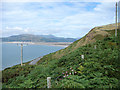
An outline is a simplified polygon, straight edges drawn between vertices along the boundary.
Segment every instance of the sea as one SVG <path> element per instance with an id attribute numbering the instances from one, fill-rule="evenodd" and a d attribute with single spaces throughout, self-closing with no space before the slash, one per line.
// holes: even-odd
<path id="1" fill-rule="evenodd" d="M 14 43 L 2 43 L 2 70 L 9 67 L 16 65 L 21 63 L 21 46 Z M 24 45 L 23 48 L 23 63 L 30 61 L 41 56 L 43 56 L 53 52 L 55 52 L 61 49 L 62 49 L 66 48 L 61 46 L 55 46 L 43 45 L 27 44 L 29 45 Z"/>

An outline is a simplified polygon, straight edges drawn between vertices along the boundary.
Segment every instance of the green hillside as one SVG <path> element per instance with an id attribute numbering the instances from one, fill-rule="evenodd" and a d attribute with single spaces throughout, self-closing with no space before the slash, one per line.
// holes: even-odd
<path id="1" fill-rule="evenodd" d="M 114 28 L 109 30 L 106 27 L 106 30 L 101 30 L 101 31 L 97 29 L 99 27 L 95 27 L 97 28 L 92 29 L 86 36 L 81 39 L 76 41 L 68 47 L 62 50 L 47 55 L 42 58 L 37 64 L 38 65 L 28 65 L 26 62 L 26 65 L 21 67 L 20 65 L 17 65 L 6 69 L 2 71 L 2 76 L 3 74 L 2 80 L 3 84 L 3 88 L 47 88 L 47 80 L 46 82 L 47 77 L 51 77 L 52 78 L 51 85 L 52 83 L 52 88 L 119 88 L 120 84 L 120 66 L 118 54 L 120 49 L 119 47 L 120 43 L 119 44 L 119 39 L 114 37 Z M 80 55 L 84 55 L 85 57 L 83 60 Z M 95 32 L 92 37 L 90 34 L 92 33 Z M 88 39 L 87 35 L 88 37 L 89 35 L 89 41 Z M 99 31 L 97 33 L 96 29 L 97 30 Z M 103 26 L 104 28 L 107 26 Z M 96 50 L 95 48 L 96 45 Z"/>
<path id="2" fill-rule="evenodd" d="M 106 37 L 110 37 L 115 35 L 115 24 L 110 24 L 108 25 L 107 25 L 96 27 L 90 30 L 88 34 L 87 34 L 82 38 L 74 42 L 66 48 L 62 50 L 60 50 L 51 55 L 51 54 L 44 56 L 44 58 L 42 59 L 46 60 L 47 58 L 47 60 L 51 59 L 49 60 L 54 59 L 58 59 L 67 54 L 77 49 L 82 46 L 96 42 L 96 41 L 104 39 Z M 40 60 L 38 63 L 41 62 Z M 120 24 L 120 23 L 118 24 L 119 26 Z"/>

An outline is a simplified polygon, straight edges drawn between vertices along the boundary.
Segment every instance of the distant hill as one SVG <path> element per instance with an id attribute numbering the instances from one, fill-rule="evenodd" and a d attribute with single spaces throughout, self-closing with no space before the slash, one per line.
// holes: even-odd
<path id="1" fill-rule="evenodd" d="M 73 42 L 77 40 L 73 38 L 69 38 L 57 37 L 53 35 L 38 35 L 26 34 L 22 34 L 20 35 L 15 35 L 8 37 L 3 37 L 2 40 L 4 42 L 12 42 L 16 41 L 25 42 Z"/>

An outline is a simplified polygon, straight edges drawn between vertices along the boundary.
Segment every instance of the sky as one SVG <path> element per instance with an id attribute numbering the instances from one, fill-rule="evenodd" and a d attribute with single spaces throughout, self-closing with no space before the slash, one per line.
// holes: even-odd
<path id="1" fill-rule="evenodd" d="M 93 28 L 97 26 L 99 26 L 114 23 L 115 21 L 115 2 L 32 2 L 26 1 L 28 2 L 2 2 L 2 6 L 0 9 L 2 13 L 2 36 L 5 37 L 13 35 L 26 34 L 44 35 L 48 35 L 51 34 L 59 37 L 72 38 L 77 38 L 82 37 L 86 34 Z"/>

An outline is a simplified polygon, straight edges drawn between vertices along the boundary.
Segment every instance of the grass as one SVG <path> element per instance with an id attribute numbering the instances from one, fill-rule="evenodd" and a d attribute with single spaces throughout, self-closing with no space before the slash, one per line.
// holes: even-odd
<path id="1" fill-rule="evenodd" d="M 100 88 L 118 88 L 119 85 L 120 69 L 117 59 L 118 59 L 118 50 L 119 50 L 114 37 L 107 37 L 106 39 L 100 40 L 95 43 L 91 44 L 88 44 L 84 46 L 80 47 L 74 51 L 67 54 L 63 56 L 59 59 L 55 59 L 51 58 L 51 54 L 46 57 L 44 57 L 42 61 L 39 65 L 33 66 L 25 66 L 21 67 L 20 65 L 9 68 L 3 71 L 3 87 L 6 88 L 46 88 L 47 85 L 46 80 L 47 77 L 52 77 L 52 87 L 55 88 Z M 81 59 L 81 55 L 84 54 L 85 56 L 85 60 Z M 97 49 L 94 49 L 94 45 L 97 45 Z M 71 73 L 71 75 L 67 74 L 66 71 L 70 73 Z M 64 78 L 65 75 L 68 75 L 68 76 Z M 116 46 L 116 47 L 114 46 L 115 44 Z M 46 59 L 49 58 L 49 60 Z M 73 67 L 72 68 L 72 69 L 69 68 Z M 9 73 L 9 77 L 8 75 Z"/>

